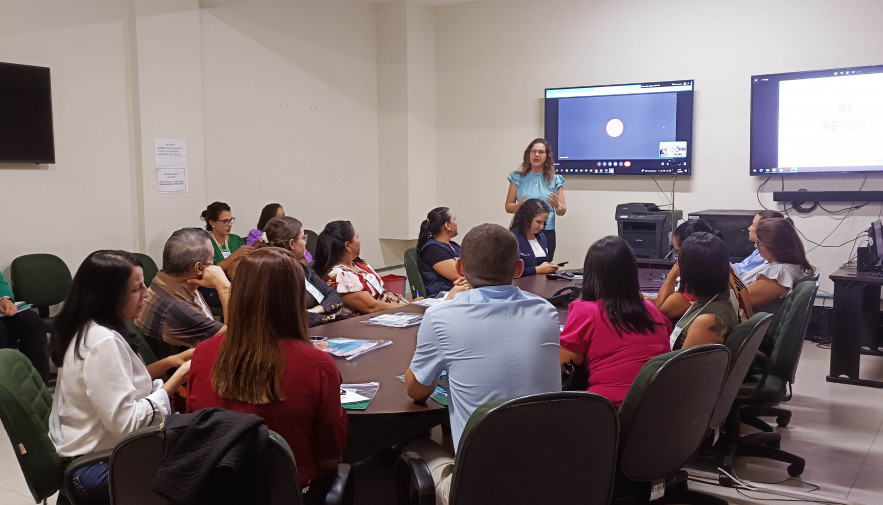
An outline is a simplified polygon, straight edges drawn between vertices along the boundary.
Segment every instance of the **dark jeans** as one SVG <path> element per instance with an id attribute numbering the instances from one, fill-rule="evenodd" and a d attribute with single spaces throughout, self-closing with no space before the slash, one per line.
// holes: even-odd
<path id="1" fill-rule="evenodd" d="M 46 336 L 47 332 L 42 319 L 38 313 L 28 309 L 21 311 L 10 317 L 5 316 L 0 319 L 0 348 L 16 347 L 29 359 L 45 381 L 49 374 L 49 360 L 47 350 L 48 341 Z"/>
<path id="2" fill-rule="evenodd" d="M 73 485 L 77 494 L 77 501 L 82 503 L 97 504 L 110 504 L 108 477 L 108 471 L 107 462 L 102 462 L 90 466 L 84 467 L 75 472 L 73 478 Z"/>
<path id="3" fill-rule="evenodd" d="M 544 261 L 553 262 L 554 253 L 556 248 L 556 235 L 555 230 L 548 230 L 548 229 L 543 231 L 546 238 L 547 245 L 548 251 L 548 256 Z"/>

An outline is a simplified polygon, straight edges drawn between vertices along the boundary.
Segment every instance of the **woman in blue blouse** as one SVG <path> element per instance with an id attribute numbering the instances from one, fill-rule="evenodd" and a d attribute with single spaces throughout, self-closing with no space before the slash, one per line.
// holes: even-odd
<path id="1" fill-rule="evenodd" d="M 442 291 L 450 291 L 456 283 L 463 281 L 458 274 L 455 267 L 456 261 L 460 256 L 460 245 L 452 240 L 458 233 L 458 225 L 456 217 L 447 207 L 439 207 L 430 211 L 427 215 L 427 219 L 421 223 L 420 232 L 417 244 L 417 250 L 419 259 L 418 266 L 427 290 L 426 296 L 435 296 Z"/>
<path id="2" fill-rule="evenodd" d="M 519 257 L 524 263 L 524 270 L 522 276 L 553 273 L 558 270 L 558 265 L 548 260 L 551 256 L 548 247 L 547 238 L 543 230 L 550 213 L 548 205 L 539 199 L 529 199 L 523 202 L 513 218 L 510 229 L 517 239 L 519 247 Z"/>
<path id="3" fill-rule="evenodd" d="M 519 169 L 510 173 L 508 177 L 509 187 L 505 207 L 507 213 L 514 214 L 526 200 L 535 198 L 547 203 L 554 212 L 550 212 L 545 229 L 545 236 L 548 247 L 548 261 L 552 260 L 556 248 L 555 215 L 563 216 L 567 210 L 563 187 L 566 182 L 562 176 L 556 175 L 549 143 L 544 138 L 537 138 L 532 141 L 525 150 L 523 156 L 523 161 Z"/>

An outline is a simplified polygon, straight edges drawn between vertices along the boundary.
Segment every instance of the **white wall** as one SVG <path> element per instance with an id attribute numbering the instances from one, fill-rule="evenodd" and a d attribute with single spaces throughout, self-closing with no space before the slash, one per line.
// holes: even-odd
<path id="1" fill-rule="evenodd" d="M 360 1 L 322 0 L 297 1 L 267 0 L 258 2 L 218 2 L 221 6 L 202 9 L 202 46 L 206 143 L 206 201 L 221 200 L 230 204 L 237 219 L 233 232 L 245 236 L 256 224 L 261 208 L 269 202 L 281 202 L 287 214 L 301 219 L 305 227 L 320 232 L 328 220 L 350 219 L 361 236 L 363 254 L 370 263 L 382 264 L 378 238 L 378 168 L 377 61 L 374 6 Z M 195 208 L 191 220 L 196 224 L 200 210 Z"/>
<path id="2" fill-rule="evenodd" d="M 543 133 L 543 92 L 545 88 L 695 78 L 694 129 L 694 175 L 677 182 L 676 205 L 686 212 L 708 209 L 758 209 L 756 192 L 763 179 L 748 177 L 749 113 L 749 77 L 754 74 L 819 69 L 842 66 L 880 64 L 883 35 L 878 23 L 883 16 L 883 1 L 863 0 L 836 3 L 825 0 L 734 1 L 648 0 L 510 0 L 459 4 L 437 9 L 437 130 L 439 203 L 456 209 L 463 230 L 485 221 L 507 224 L 512 217 L 503 211 L 507 173 L 517 167 L 527 142 Z M 604 235 L 616 233 L 615 204 L 636 201 L 668 203 L 651 180 L 637 177 L 569 177 L 565 192 L 569 210 L 566 216 L 557 220 L 559 259 L 580 264 L 590 243 Z M 839 244 L 852 238 L 878 216 L 881 204 L 873 204 L 852 213 L 824 244 Z M 785 180 L 785 189 L 854 190 L 861 186 L 863 177 L 803 178 Z M 848 259 L 849 247 L 814 250 L 808 256 L 824 277 L 822 289 L 833 289 L 826 276 Z M 819 242 L 841 222 L 825 213 L 817 212 L 808 217 L 791 214 L 808 238 Z M 774 208 L 771 191 L 781 189 L 778 178 L 765 186 L 759 198 L 767 207 Z M 870 176 L 863 189 L 883 189 L 883 177 Z M 659 177 L 663 190 L 671 190 L 671 177 Z M 845 204 L 824 204 L 830 208 L 842 208 Z"/>
<path id="3" fill-rule="evenodd" d="M 130 57 L 124 42 L 128 28 L 128 4 L 117 0 L 90 0 L 59 2 L 44 0 L 3 0 L 0 5 L 0 61 L 51 67 L 56 160 L 54 165 L 1 164 L 0 172 L 0 216 L 4 216 L 0 228 L 0 266 L 5 272 L 14 257 L 31 252 L 52 252 L 64 258 L 71 268 L 76 268 L 88 253 L 99 248 L 135 248 L 137 244 L 138 210 L 135 195 L 131 102 L 127 73 Z"/>
<path id="4" fill-rule="evenodd" d="M 694 176 L 678 182 L 677 206 L 687 212 L 711 208 L 757 208 L 755 193 L 762 180 L 747 177 L 749 75 L 753 74 L 880 63 L 883 35 L 878 26 L 883 4 L 876 0 L 854 0 L 835 4 L 826 0 L 733 1 L 641 0 L 493 0 L 430 8 L 409 2 L 400 18 L 405 28 L 391 31 L 377 15 L 390 7 L 357 0 L 68 0 L 0 0 L 0 60 L 52 67 L 57 163 L 53 165 L 0 164 L 0 215 L 5 216 L 0 243 L 0 270 L 18 255 L 39 251 L 56 253 L 75 269 L 89 252 L 98 248 L 144 249 L 156 258 L 169 231 L 182 226 L 200 226 L 199 213 L 210 200 L 223 199 L 233 206 L 237 233 L 248 233 L 265 203 L 276 200 L 316 231 L 331 219 L 352 219 L 361 234 L 365 256 L 376 266 L 398 262 L 407 240 L 381 240 L 380 228 L 391 212 L 381 211 L 382 153 L 395 150 L 395 140 L 379 141 L 380 124 L 397 112 L 380 108 L 377 101 L 390 98 L 389 84 L 378 69 L 389 63 L 377 48 L 404 44 L 405 73 L 395 76 L 408 94 L 402 150 L 395 163 L 407 163 L 408 187 L 437 187 L 436 194 L 425 195 L 427 209 L 438 204 L 452 206 L 465 230 L 485 220 L 508 224 L 503 208 L 507 173 L 518 165 L 526 141 L 542 134 L 543 90 L 548 87 L 687 78 L 696 79 Z M 570 211 L 559 222 L 559 258 L 579 263 L 591 241 L 615 231 L 614 206 L 625 201 L 666 201 L 651 180 L 636 178 L 571 178 L 565 188 Z M 187 138 L 191 162 L 191 194 L 157 196 L 152 161 L 153 138 Z M 881 212 L 876 203 L 851 214 L 825 243 L 835 245 L 850 239 Z M 789 178 L 785 189 L 859 189 L 863 178 Z M 811 239 L 819 241 L 841 223 L 818 211 L 810 217 L 797 216 L 798 227 Z M 848 247 L 812 250 L 810 259 L 826 275 L 847 258 Z M 764 188 L 760 199 L 769 207 L 777 179 Z M 883 189 L 883 178 L 869 177 L 863 189 Z M 407 214 L 417 214 L 416 200 L 409 200 Z M 659 180 L 667 191 L 670 179 Z"/>

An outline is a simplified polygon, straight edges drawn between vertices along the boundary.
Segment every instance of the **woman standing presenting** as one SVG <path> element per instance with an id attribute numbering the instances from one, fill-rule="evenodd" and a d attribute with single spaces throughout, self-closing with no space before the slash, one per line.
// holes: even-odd
<path id="1" fill-rule="evenodd" d="M 562 176 L 556 175 L 549 143 L 544 138 L 537 138 L 532 141 L 525 150 L 523 156 L 523 161 L 519 169 L 510 173 L 508 177 L 509 187 L 505 207 L 507 213 L 514 214 L 526 199 L 535 198 L 547 202 L 553 211 L 549 215 L 545 230 L 548 249 L 547 261 L 552 261 L 556 247 L 555 216 L 563 216 L 567 210 L 563 187 L 566 182 Z"/>

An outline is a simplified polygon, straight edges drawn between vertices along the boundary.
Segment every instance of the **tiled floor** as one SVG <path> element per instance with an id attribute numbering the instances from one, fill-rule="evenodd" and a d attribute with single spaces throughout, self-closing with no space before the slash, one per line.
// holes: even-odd
<path id="1" fill-rule="evenodd" d="M 794 413 L 789 427 L 777 429 L 782 435 L 782 447 L 807 459 L 806 470 L 800 479 L 792 479 L 781 486 L 808 491 L 818 486 L 812 494 L 830 498 L 847 499 L 853 503 L 868 505 L 883 504 L 883 389 L 829 383 L 825 381 L 830 351 L 805 342 L 794 390 L 794 398 L 785 405 Z M 391 469 L 377 461 L 369 461 L 356 467 L 358 504 L 390 504 L 394 502 Z M 34 503 L 4 432 L 0 439 L 0 504 L 29 505 Z M 751 492 L 741 495 L 735 490 L 692 481 L 690 488 L 723 497 L 733 505 L 760 503 L 780 504 L 813 503 Z M 785 465 L 744 457 L 737 465 L 737 475 L 741 478 L 758 482 L 780 482 L 788 479 Z M 862 378 L 883 379 L 883 357 L 862 356 Z M 696 478 L 711 477 L 716 480 L 716 474 L 690 470 Z"/>

